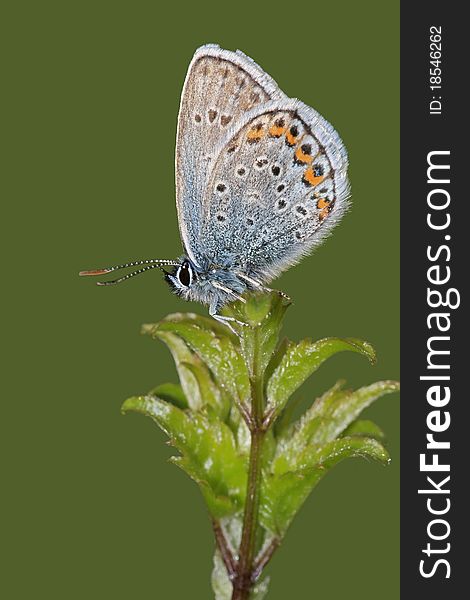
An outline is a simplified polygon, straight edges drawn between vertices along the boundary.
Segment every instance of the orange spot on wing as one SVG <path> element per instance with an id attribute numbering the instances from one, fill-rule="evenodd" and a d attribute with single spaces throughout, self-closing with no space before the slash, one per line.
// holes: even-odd
<path id="1" fill-rule="evenodd" d="M 324 176 L 315 176 L 314 172 L 311 166 L 304 172 L 303 177 L 303 181 L 308 184 L 312 186 L 315 186 L 322 182 L 324 178 Z"/>
<path id="2" fill-rule="evenodd" d="M 275 124 L 270 127 L 269 131 L 269 135 L 277 138 L 282 136 L 286 130 L 286 127 L 282 127 Z"/>
<path id="3" fill-rule="evenodd" d="M 261 127 L 257 127 L 249 130 L 247 137 L 248 141 L 256 142 L 260 140 L 263 136 L 264 135 L 263 131 Z"/>
<path id="4" fill-rule="evenodd" d="M 319 214 L 319 218 L 321 222 L 323 220 L 327 217 L 329 213 L 329 209 L 328 208 L 324 208 Z"/>
<path id="5" fill-rule="evenodd" d="M 290 130 L 285 133 L 286 139 L 289 145 L 292 146 L 296 144 L 297 138 L 291 134 Z"/>
<path id="6" fill-rule="evenodd" d="M 297 161 L 305 164 L 309 164 L 313 161 L 313 157 L 309 154 L 304 153 L 302 149 L 302 146 L 299 146 L 295 152 L 295 156 Z"/>
<path id="7" fill-rule="evenodd" d="M 330 203 L 330 201 L 323 199 L 325 198 L 320 198 L 317 203 L 317 208 L 322 209 L 329 207 Z"/>

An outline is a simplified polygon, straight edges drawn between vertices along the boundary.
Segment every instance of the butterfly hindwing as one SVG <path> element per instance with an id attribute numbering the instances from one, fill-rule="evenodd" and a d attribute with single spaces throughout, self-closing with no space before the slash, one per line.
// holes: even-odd
<path id="1" fill-rule="evenodd" d="M 183 90 L 178 120 L 178 127 L 176 151 L 176 188 L 178 217 L 182 241 L 189 256 L 197 265 L 200 261 L 199 244 L 202 221 L 202 200 L 207 184 L 207 176 L 216 157 L 215 150 L 230 133 L 235 123 L 239 123 L 246 113 L 270 100 L 284 96 L 272 79 L 253 61 L 240 52 L 230 52 L 213 45 L 207 45 L 197 50 L 189 67 Z"/>
<path id="2" fill-rule="evenodd" d="M 349 192 L 347 177 L 347 155 L 340 138 L 331 126 L 315 111 L 297 100 L 284 100 L 267 103 L 247 115 L 238 130 L 218 148 L 218 154 L 210 172 L 204 197 L 200 241 L 202 253 L 215 265 L 224 265 L 267 282 L 308 253 L 331 231 L 346 209 Z"/>

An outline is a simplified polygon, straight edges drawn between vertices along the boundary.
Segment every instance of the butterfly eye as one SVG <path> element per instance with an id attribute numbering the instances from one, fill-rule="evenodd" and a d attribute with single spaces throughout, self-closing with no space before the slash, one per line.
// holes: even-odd
<path id="1" fill-rule="evenodd" d="M 188 287 L 191 285 L 192 279 L 192 271 L 190 265 L 187 263 L 183 263 L 181 267 L 178 269 L 177 273 L 177 277 L 179 281 L 183 286 Z"/>

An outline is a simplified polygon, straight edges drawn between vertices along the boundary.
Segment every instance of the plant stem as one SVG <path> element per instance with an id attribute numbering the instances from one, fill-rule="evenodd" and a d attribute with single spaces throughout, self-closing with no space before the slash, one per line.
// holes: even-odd
<path id="1" fill-rule="evenodd" d="M 263 373 L 260 373 L 258 356 L 261 351 L 258 333 L 255 328 L 254 334 L 254 346 L 250 368 L 251 400 L 251 414 L 252 426 L 250 430 L 251 436 L 251 442 L 249 462 L 247 490 L 242 532 L 236 573 L 233 583 L 233 589 L 232 600 L 248 600 L 254 583 L 252 575 L 253 574 L 258 530 L 261 472 L 261 457 L 265 431 L 262 424 L 264 409 L 264 390 Z"/>
<path id="2" fill-rule="evenodd" d="M 248 479 L 248 486 L 243 525 L 242 535 L 239 552 L 239 559 L 236 576 L 233 585 L 233 589 L 232 600 L 248 600 L 252 584 L 252 572 L 255 552 L 256 536 L 258 528 L 259 492 L 260 468 L 260 453 L 262 445 L 262 440 L 263 432 L 255 430 L 252 434 L 252 438 Z"/>

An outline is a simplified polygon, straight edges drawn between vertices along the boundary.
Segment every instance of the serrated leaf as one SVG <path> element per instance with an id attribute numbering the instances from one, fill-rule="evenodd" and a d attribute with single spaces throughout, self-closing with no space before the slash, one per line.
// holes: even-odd
<path id="1" fill-rule="evenodd" d="M 371 362 L 375 362 L 375 353 L 371 345 L 364 341 L 353 338 L 325 338 L 314 342 L 307 339 L 296 344 L 290 343 L 278 366 L 274 371 L 267 384 L 268 411 L 273 411 L 275 416 L 281 412 L 289 398 L 311 374 L 317 370 L 324 361 L 338 352 L 347 351 L 355 352 L 367 357 Z"/>
<path id="2" fill-rule="evenodd" d="M 201 412 L 184 411 L 156 397 L 150 396 L 131 397 L 125 401 L 122 408 L 123 412 L 134 411 L 151 417 L 169 437 L 172 443 L 182 454 L 183 458 L 172 459 L 194 479 L 198 482 L 213 514 L 217 518 L 233 512 L 243 506 L 246 490 L 246 460 L 238 453 L 232 432 L 228 426 L 216 418 Z"/>
<path id="3" fill-rule="evenodd" d="M 344 437 L 333 441 L 318 449 L 313 447 L 305 449 L 298 458 L 298 468 L 294 471 L 290 471 L 280 474 L 266 474 L 262 486 L 260 511 L 263 525 L 272 532 L 282 536 L 307 497 L 318 482 L 332 467 L 345 458 L 356 457 L 368 458 L 388 465 L 389 456 L 385 448 L 375 439 L 356 437 Z"/>
<path id="4" fill-rule="evenodd" d="M 344 431 L 358 416 L 363 410 L 380 397 L 399 390 L 399 383 L 392 381 L 382 381 L 361 388 L 355 391 L 341 389 L 344 383 L 340 381 L 314 402 L 304 415 L 285 432 L 279 440 L 275 457 L 272 467 L 273 472 L 278 474 L 288 471 L 297 469 L 299 457 L 306 447 L 321 447 L 333 440 Z M 376 425 L 374 432 L 380 431 Z M 375 434 L 370 436 L 379 439 Z"/>
<path id="5" fill-rule="evenodd" d="M 248 401 L 250 397 L 250 386 L 248 374 L 243 358 L 228 335 L 220 335 L 214 330 L 199 326 L 199 321 L 189 321 L 182 319 L 172 321 L 168 318 L 153 326 L 147 326 L 145 332 L 150 334 L 154 337 L 160 338 L 169 334 L 177 337 L 186 346 L 187 350 L 196 353 L 211 371 L 218 385 L 225 390 L 237 401 L 243 403 Z M 193 362 L 190 360 L 183 360 L 183 362 Z"/>

